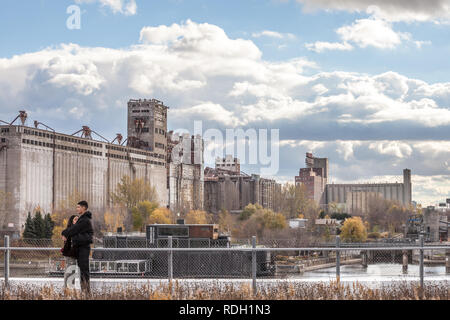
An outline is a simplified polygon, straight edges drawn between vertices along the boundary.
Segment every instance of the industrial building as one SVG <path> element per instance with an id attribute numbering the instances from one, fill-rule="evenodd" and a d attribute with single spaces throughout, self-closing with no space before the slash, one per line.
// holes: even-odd
<path id="1" fill-rule="evenodd" d="M 241 172 L 240 167 L 240 160 L 237 158 L 233 158 L 233 156 L 231 155 L 226 155 L 226 157 L 224 158 L 217 157 L 215 161 L 215 168 L 217 169 L 221 169 L 233 172 L 238 174 Z"/>
<path id="2" fill-rule="evenodd" d="M 170 209 L 177 214 L 186 213 L 192 210 L 203 210 L 204 198 L 204 161 L 203 157 L 204 143 L 200 135 L 192 136 L 188 134 L 179 135 L 170 131 L 168 135 L 168 168 L 167 172 L 168 176 L 169 202 Z"/>
<path id="3" fill-rule="evenodd" d="M 305 162 L 307 168 L 301 168 L 299 172 L 299 176 L 295 176 L 295 186 L 302 185 L 306 186 L 307 193 L 309 198 L 313 200 L 318 204 L 323 204 L 326 202 L 325 195 L 325 189 L 329 172 L 328 159 L 326 158 L 315 158 L 312 153 L 306 153 L 306 157 Z"/>
<path id="4" fill-rule="evenodd" d="M 168 192 L 166 185 L 167 178 L 166 167 L 166 156 L 161 153 L 121 145 L 121 137 L 116 138 L 117 144 L 91 138 L 94 131 L 87 127 L 82 128 L 80 136 L 59 133 L 48 127 L 44 129 L 37 128 L 42 124 L 36 121 L 34 127 L 26 126 L 27 114 L 23 111 L 20 115 L 21 123 L 17 124 L 15 122 L 0 126 L 1 130 L 0 161 L 0 189 L 9 194 L 9 201 L 0 208 L 0 231 L 17 237 L 22 233 L 28 211 L 32 212 L 36 207 L 40 207 L 43 212 L 51 212 L 55 209 L 59 209 L 60 204 L 70 196 L 77 193 L 87 200 L 94 211 L 103 210 L 111 205 L 111 194 L 124 176 L 143 179 L 155 187 L 160 205 L 167 206 Z"/>
<path id="5" fill-rule="evenodd" d="M 182 137 L 175 142 L 170 139 L 171 149 L 168 148 L 167 117 L 168 107 L 156 99 L 142 99 L 128 101 L 128 137 L 124 140 L 119 133 L 112 143 L 86 126 L 72 135 L 61 133 L 36 120 L 33 127 L 27 125 L 27 114 L 24 110 L 11 122 L 0 121 L 0 190 L 8 194 L 8 200 L 0 204 L 0 233 L 19 237 L 23 230 L 27 214 L 38 207 L 45 213 L 60 209 L 61 204 L 72 195 L 78 194 L 90 203 L 90 208 L 95 212 L 102 212 L 112 205 L 111 195 L 123 177 L 128 176 L 133 179 L 139 178 L 155 187 L 160 206 L 169 206 L 173 209 L 184 207 L 190 209 L 201 209 L 203 205 L 203 142 L 200 136 L 190 139 Z M 172 163 L 171 151 L 178 142 L 192 140 L 192 145 L 201 146 L 193 164 L 181 163 L 175 159 Z"/>
<path id="6" fill-rule="evenodd" d="M 403 169 L 403 182 L 399 183 L 377 183 L 355 184 L 333 184 L 328 183 L 329 172 L 328 171 L 328 158 L 316 158 L 310 153 L 306 153 L 306 161 L 307 168 L 300 169 L 299 176 L 294 177 L 296 185 L 302 184 L 306 186 L 308 197 L 326 210 L 331 202 L 346 212 L 352 214 L 363 215 L 367 213 L 369 204 L 372 199 L 378 199 L 378 198 L 395 201 L 404 206 L 411 205 L 412 195 L 411 170 L 407 169 Z"/>
<path id="7" fill-rule="evenodd" d="M 163 104 L 163 102 L 153 99 L 149 100 L 145 99 L 133 100 L 133 99 L 128 102 L 128 141 L 127 145 L 131 147 L 153 152 L 160 155 L 162 157 L 166 158 L 167 146 L 167 115 L 168 107 Z"/>
<path id="8" fill-rule="evenodd" d="M 191 210 L 205 210 L 209 212 L 219 212 L 222 208 L 232 211 L 241 211 L 248 203 L 258 203 L 267 208 L 273 208 L 274 194 L 281 187 L 274 180 L 264 179 L 257 175 L 249 175 L 240 172 L 239 160 L 229 156 L 217 163 L 218 169 L 204 168 L 204 143 L 201 136 L 180 135 L 167 131 L 167 113 L 169 108 L 157 99 L 140 99 L 128 101 L 127 139 L 120 134 L 111 142 L 86 126 L 71 135 L 58 132 L 41 122 L 34 120 L 34 126 L 29 126 L 27 113 L 23 111 L 11 122 L 0 121 L 0 191 L 8 193 L 8 201 L 0 202 L 0 234 L 8 234 L 18 238 L 22 233 L 28 212 L 32 212 L 38 207 L 45 213 L 60 209 L 63 203 L 73 195 L 78 195 L 89 202 L 91 211 L 101 213 L 112 205 L 111 196 L 124 176 L 128 176 L 132 179 L 140 178 L 155 188 L 160 206 L 169 207 L 173 212 L 181 215 Z M 228 169 L 219 169 L 223 166 Z"/>
<path id="9" fill-rule="evenodd" d="M 361 212 L 367 212 L 370 198 L 382 197 L 382 199 L 394 201 L 404 206 L 409 206 L 411 203 L 412 192 L 411 175 L 411 170 L 407 169 L 403 169 L 403 182 L 399 183 L 378 183 L 356 184 L 326 184 L 326 204 L 333 203 L 344 204 L 349 214 Z"/>
<path id="10" fill-rule="evenodd" d="M 274 209 L 274 199 L 276 192 L 280 192 L 281 186 L 275 180 L 263 178 L 256 174 L 248 175 L 244 173 L 220 168 L 211 168 L 207 167 L 205 170 L 204 195 L 205 201 L 204 208 L 209 212 L 216 213 L 223 209 L 236 213 L 240 212 L 249 204 L 259 204 L 265 208 Z"/>

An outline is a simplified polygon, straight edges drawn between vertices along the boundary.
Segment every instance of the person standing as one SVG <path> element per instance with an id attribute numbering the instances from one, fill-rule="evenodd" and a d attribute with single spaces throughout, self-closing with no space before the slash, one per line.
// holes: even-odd
<path id="1" fill-rule="evenodd" d="M 89 266 L 90 246 L 93 242 L 93 229 L 91 219 L 92 221 L 92 213 L 88 209 L 88 203 L 85 201 L 80 201 L 77 205 L 76 212 L 80 215 L 76 224 L 62 231 L 62 235 L 65 242 L 70 237 L 72 241 L 72 244 L 76 252 L 77 262 L 78 266 L 80 269 L 80 283 L 82 291 L 90 294 L 90 281 Z"/>
<path id="2" fill-rule="evenodd" d="M 76 270 L 77 261 L 76 258 L 76 252 L 72 244 L 72 240 L 69 236 L 65 242 L 64 240 L 64 246 L 61 251 L 65 258 L 65 262 L 66 266 L 64 274 L 64 289 L 68 288 L 68 281 L 70 276 L 77 273 Z M 72 215 L 69 219 L 67 226 L 68 229 L 77 223 L 78 217 L 77 215 Z"/>

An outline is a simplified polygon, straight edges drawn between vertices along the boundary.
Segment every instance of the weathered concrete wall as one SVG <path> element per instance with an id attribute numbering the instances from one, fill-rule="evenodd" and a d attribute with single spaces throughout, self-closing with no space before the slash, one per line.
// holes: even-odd
<path id="1" fill-rule="evenodd" d="M 405 196 L 405 192 L 409 192 L 405 189 L 404 183 L 389 183 L 385 184 L 326 184 L 326 196 L 328 204 L 333 202 L 338 203 L 346 203 L 347 201 L 348 193 L 355 192 L 364 192 L 381 194 L 384 199 L 396 201 L 404 205 L 408 205 L 411 203 L 404 203 L 405 199 L 410 199 L 412 198 L 408 195 Z"/>
<path id="2" fill-rule="evenodd" d="M 352 192 L 347 192 L 346 197 L 347 195 L 346 204 L 347 212 L 352 215 L 355 214 L 364 216 L 368 214 L 370 208 L 369 206 L 372 201 L 376 201 L 383 198 L 382 194 L 373 192 L 361 191 L 350 191 Z"/>
<path id="3" fill-rule="evenodd" d="M 426 234 L 429 236 L 429 241 L 431 241 L 435 242 L 439 241 L 439 228 L 440 224 L 439 222 L 441 219 L 439 212 L 435 211 L 432 211 L 428 212 L 428 211 L 424 213 L 423 221 L 425 229 Z"/>
<path id="4" fill-rule="evenodd" d="M 0 231 L 10 231 L 7 223 L 13 223 L 15 232 L 22 232 L 27 214 L 38 206 L 46 213 L 52 211 L 54 201 L 56 208 L 71 195 L 77 192 L 90 203 L 90 208 L 94 211 L 105 209 L 110 203 L 110 193 L 114 192 L 122 177 L 127 175 L 133 178 L 142 178 L 155 187 L 161 206 L 166 206 L 168 202 L 167 177 L 165 163 L 155 164 L 144 163 L 149 161 L 155 162 L 159 159 L 149 157 L 132 150 L 128 155 L 131 160 L 127 159 L 127 154 L 116 151 L 116 158 L 108 157 L 107 145 L 112 145 L 96 141 L 93 143 L 77 137 L 77 141 L 83 144 L 66 141 L 55 141 L 60 148 L 55 149 L 55 161 L 53 169 L 53 154 L 52 139 L 45 136 L 49 131 L 26 129 L 36 133 L 43 133 L 44 137 L 24 133 L 25 127 L 16 127 L 12 126 L 9 133 L 4 133 L 0 136 L 7 140 L 7 146 L 0 151 L 0 189 L 11 194 L 11 203 L 8 208 L 0 206 Z M 53 201 L 53 170 L 55 174 L 55 198 Z M 63 136 L 69 140 L 75 138 Z M 85 150 L 80 152 L 75 150 Z"/>
<path id="5" fill-rule="evenodd" d="M 204 162 L 203 157 L 204 143 L 200 135 L 192 136 L 188 134 L 179 135 L 169 131 L 168 138 L 168 154 L 167 158 L 169 162 L 168 169 L 169 191 L 169 199 L 170 209 L 177 213 L 186 213 L 191 210 L 203 210 L 204 198 Z"/>
<path id="6" fill-rule="evenodd" d="M 205 179 L 205 209 L 209 212 L 216 213 L 223 209 L 230 211 L 242 211 L 249 203 L 258 203 L 267 208 L 273 209 L 273 204 L 274 194 L 279 186 L 274 180 L 263 179 L 256 175 L 251 177 L 242 175 L 236 176 L 224 175 L 220 175 L 216 177 L 209 177 Z"/>
<path id="7" fill-rule="evenodd" d="M 204 196 L 204 181 L 203 166 L 179 163 L 181 164 L 169 163 L 169 189 L 170 209 L 177 212 L 195 210 L 203 210 Z"/>
<path id="8" fill-rule="evenodd" d="M 14 195 L 20 193 L 20 184 L 15 173 L 19 172 L 21 167 L 20 162 L 21 155 L 20 150 L 18 147 L 20 139 L 15 136 L 13 132 L 9 133 L 2 133 L 0 135 L 0 139 L 5 140 L 0 151 L 0 190 L 10 195 L 9 199 L 9 203 L 2 203 L 0 206 L 0 230 L 11 231 L 21 225 L 20 216 L 15 213 L 20 211 L 20 206 L 19 202 L 14 201 Z M 8 228 L 9 223 L 13 223 L 13 228 Z M 13 128 L 7 128 L 9 130 L 13 131 Z M 2 131 L 7 129 L 2 127 Z"/>

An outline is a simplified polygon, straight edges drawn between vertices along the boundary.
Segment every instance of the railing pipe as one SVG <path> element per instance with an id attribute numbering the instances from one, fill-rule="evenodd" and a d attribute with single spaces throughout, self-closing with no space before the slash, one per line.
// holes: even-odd
<path id="1" fill-rule="evenodd" d="M 336 280 L 339 284 L 340 280 L 340 252 L 338 249 L 336 252 Z M 340 235 L 336 236 L 336 248 L 337 250 L 340 246 Z"/>
<path id="2" fill-rule="evenodd" d="M 253 294 L 256 295 L 257 293 L 257 287 L 256 276 L 257 272 L 256 253 L 256 236 L 253 236 L 252 239 L 252 280 L 252 284 Z"/>
<path id="3" fill-rule="evenodd" d="M 4 280 L 6 289 L 8 287 L 9 287 L 10 264 L 10 252 L 11 250 L 9 249 L 10 245 L 10 239 L 8 235 L 5 235 L 4 238 L 5 251 L 4 258 Z"/>

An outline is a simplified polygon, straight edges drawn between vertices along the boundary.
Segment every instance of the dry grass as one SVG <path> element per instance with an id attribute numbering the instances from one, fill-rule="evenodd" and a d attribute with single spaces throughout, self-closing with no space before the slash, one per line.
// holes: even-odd
<path id="1" fill-rule="evenodd" d="M 427 285 L 421 295 L 421 291 L 415 284 L 403 283 L 398 283 L 390 285 L 384 285 L 377 289 L 372 289 L 359 283 L 345 284 L 335 282 L 325 283 L 281 283 L 259 287 L 257 296 L 253 296 L 250 284 L 218 284 L 205 286 L 204 284 L 196 283 L 188 284 L 175 281 L 171 284 L 166 283 L 155 286 L 147 285 L 138 286 L 132 285 L 101 288 L 93 290 L 91 296 L 85 296 L 78 291 L 68 290 L 64 291 L 56 289 L 52 286 L 47 286 L 38 288 L 25 286 L 13 286 L 9 289 L 0 286 L 0 300 L 134 300 L 421 300 L 449 300 L 449 290 L 448 285 L 444 284 Z"/>

